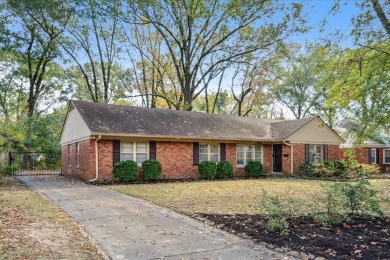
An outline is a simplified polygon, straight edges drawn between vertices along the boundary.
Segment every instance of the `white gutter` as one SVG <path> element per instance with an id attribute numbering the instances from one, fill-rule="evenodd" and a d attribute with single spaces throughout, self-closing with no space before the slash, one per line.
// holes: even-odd
<path id="1" fill-rule="evenodd" d="M 290 166 L 291 166 L 290 173 L 292 177 L 293 175 L 293 145 L 286 143 L 286 141 L 283 141 L 283 145 L 284 144 L 290 147 L 291 147 L 291 157 L 290 155 L 291 159 Z"/>
<path id="2" fill-rule="evenodd" d="M 98 155 L 98 142 L 101 138 L 101 135 L 99 135 L 97 139 L 95 141 L 95 161 L 96 167 L 95 165 L 96 169 L 95 178 L 89 180 L 89 182 L 93 182 L 98 180 L 99 176 Z"/>

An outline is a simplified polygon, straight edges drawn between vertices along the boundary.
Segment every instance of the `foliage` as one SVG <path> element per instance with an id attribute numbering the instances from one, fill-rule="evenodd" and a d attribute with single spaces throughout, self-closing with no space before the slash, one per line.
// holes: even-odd
<path id="1" fill-rule="evenodd" d="M 339 224 L 345 222 L 359 214 L 366 215 L 376 214 L 382 217 L 384 214 L 380 207 L 380 200 L 376 197 L 379 191 L 369 188 L 370 183 L 366 180 L 360 177 L 356 182 L 352 183 L 348 182 L 336 182 L 324 190 L 324 195 L 319 202 L 323 204 L 326 210 L 324 213 L 316 214 L 315 218 L 325 225 L 331 224 Z"/>
<path id="2" fill-rule="evenodd" d="M 216 162 L 212 161 L 202 161 L 198 166 L 200 176 L 205 179 L 210 180 L 215 178 L 217 171 L 217 166 Z"/>
<path id="3" fill-rule="evenodd" d="M 161 163 L 156 160 L 146 160 L 142 163 L 142 167 L 143 177 L 145 180 L 158 180 L 160 176 L 162 170 L 162 166 Z"/>
<path id="4" fill-rule="evenodd" d="M 245 166 L 245 170 L 248 176 L 251 177 L 257 178 L 263 176 L 264 174 L 264 168 L 263 164 L 259 161 L 249 161 Z"/>
<path id="5" fill-rule="evenodd" d="M 217 167 L 217 177 L 220 178 L 225 179 L 233 177 L 233 165 L 228 161 L 225 160 L 223 161 L 218 162 Z"/>
<path id="6" fill-rule="evenodd" d="M 290 196 L 272 196 L 268 195 L 264 189 L 260 202 L 257 207 L 261 212 L 266 212 L 267 222 L 266 228 L 271 231 L 276 232 L 280 232 L 284 234 L 288 234 L 288 229 L 289 225 L 287 220 L 302 215 L 302 211 L 304 204 L 305 204 L 303 200 L 297 199 Z"/>
<path id="7" fill-rule="evenodd" d="M 138 165 L 135 161 L 129 160 L 125 161 L 121 161 L 115 164 L 114 167 L 113 173 L 116 180 L 121 181 L 127 182 L 130 181 L 135 181 L 138 175 Z"/>
<path id="8" fill-rule="evenodd" d="M 15 174 L 17 170 L 18 171 L 20 169 L 19 165 L 12 165 L 14 166 L 9 166 L 1 167 L 0 170 L 0 175 L 10 176 Z"/>

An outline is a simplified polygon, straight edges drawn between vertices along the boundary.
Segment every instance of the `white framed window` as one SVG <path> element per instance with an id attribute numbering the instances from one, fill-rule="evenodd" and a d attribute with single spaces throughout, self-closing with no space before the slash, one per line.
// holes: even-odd
<path id="1" fill-rule="evenodd" d="M 218 162 L 219 160 L 219 144 L 204 144 L 200 143 L 199 146 L 199 163 L 201 163 L 203 161 L 213 161 Z"/>
<path id="2" fill-rule="evenodd" d="M 121 142 L 121 161 L 130 160 L 136 161 L 139 165 L 143 162 L 148 159 L 148 143 L 146 142 Z"/>
<path id="3" fill-rule="evenodd" d="M 386 164 L 390 164 L 390 149 L 384 149 L 383 152 L 383 163 Z"/>
<path id="4" fill-rule="evenodd" d="M 79 167 L 80 165 L 80 147 L 78 141 L 76 144 L 76 167 Z"/>
<path id="5" fill-rule="evenodd" d="M 372 164 L 376 164 L 376 148 L 371 148 L 370 151 L 370 163 Z"/>
<path id="6" fill-rule="evenodd" d="M 237 144 L 237 152 L 236 150 L 237 158 L 237 162 L 236 160 L 237 166 L 243 167 L 250 161 L 258 161 L 263 162 L 263 156 L 262 145 L 257 144 L 255 145 L 249 145 Z"/>
<path id="7" fill-rule="evenodd" d="M 323 160 L 323 145 L 309 145 L 309 156 L 310 161 L 317 162 L 319 162 Z"/>

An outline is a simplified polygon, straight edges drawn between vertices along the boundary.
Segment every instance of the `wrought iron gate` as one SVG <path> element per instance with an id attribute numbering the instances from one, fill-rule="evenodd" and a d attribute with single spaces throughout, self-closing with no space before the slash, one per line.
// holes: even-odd
<path id="1" fill-rule="evenodd" d="M 61 171 L 61 153 L 36 152 L 12 152 L 10 158 L 9 165 L 12 166 L 15 175 L 34 175 L 55 174 L 59 174 Z"/>

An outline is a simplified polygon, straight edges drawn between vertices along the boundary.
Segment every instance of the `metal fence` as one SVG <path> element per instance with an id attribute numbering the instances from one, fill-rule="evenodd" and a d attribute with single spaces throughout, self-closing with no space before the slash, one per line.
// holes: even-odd
<path id="1" fill-rule="evenodd" d="M 34 175 L 55 174 L 59 174 L 61 171 L 61 153 L 36 152 L 12 152 L 10 154 L 9 165 L 12 166 L 12 170 L 14 175 Z"/>

